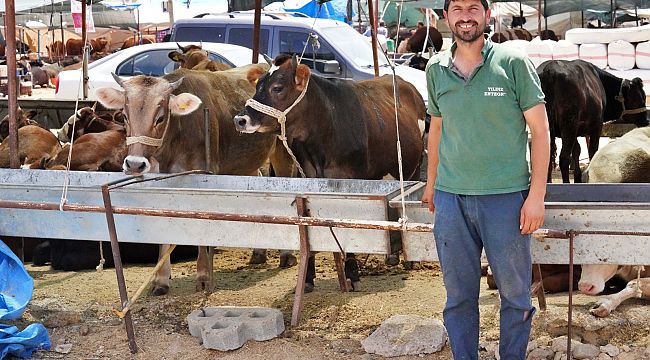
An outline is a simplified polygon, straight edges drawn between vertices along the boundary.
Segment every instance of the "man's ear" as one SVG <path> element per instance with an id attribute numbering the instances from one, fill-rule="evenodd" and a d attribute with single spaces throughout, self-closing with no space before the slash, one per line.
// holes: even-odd
<path id="1" fill-rule="evenodd" d="M 300 91 L 304 90 L 304 89 L 307 85 L 307 83 L 311 74 L 310 68 L 307 65 L 301 64 L 297 66 L 295 75 L 296 89 Z"/>

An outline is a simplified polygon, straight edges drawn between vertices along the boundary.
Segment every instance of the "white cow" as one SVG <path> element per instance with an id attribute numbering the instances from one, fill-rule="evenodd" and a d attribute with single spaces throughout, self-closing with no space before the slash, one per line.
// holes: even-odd
<path id="1" fill-rule="evenodd" d="M 618 139 L 611 142 L 596 152 L 584 174 L 584 181 L 591 183 L 650 183 L 650 126 L 632 130 Z M 645 267 L 625 265 L 582 265 L 582 272 L 579 284 L 579 291 L 589 295 L 597 295 L 604 290 L 605 282 L 617 275 L 628 283 L 625 289 L 617 293 L 609 295 L 599 300 L 594 308 L 589 311 L 593 314 L 600 317 L 608 316 L 623 300 L 637 296 L 650 299 L 650 266 L 646 265 Z"/>

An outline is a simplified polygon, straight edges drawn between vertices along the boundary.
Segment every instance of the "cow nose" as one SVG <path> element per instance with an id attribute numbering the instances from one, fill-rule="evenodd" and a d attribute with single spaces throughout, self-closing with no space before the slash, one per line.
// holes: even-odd
<path id="1" fill-rule="evenodd" d="M 578 287 L 581 292 L 585 294 L 592 294 L 594 290 L 595 286 L 592 284 L 585 282 L 579 282 Z"/>
<path id="2" fill-rule="evenodd" d="M 146 158 L 138 156 L 127 156 L 124 161 L 123 165 L 123 169 L 125 173 L 129 174 L 136 173 L 140 174 L 148 172 L 150 168 L 150 163 Z"/>
<path id="3" fill-rule="evenodd" d="M 235 122 L 239 128 L 245 128 L 248 122 L 248 117 L 244 115 L 239 115 L 235 116 Z"/>

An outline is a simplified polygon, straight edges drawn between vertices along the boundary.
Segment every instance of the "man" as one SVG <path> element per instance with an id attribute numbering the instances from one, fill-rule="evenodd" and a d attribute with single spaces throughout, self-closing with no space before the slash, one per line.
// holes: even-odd
<path id="1" fill-rule="evenodd" d="M 501 300 L 500 315 L 500 358 L 506 360 L 524 360 L 534 312 L 529 293 L 531 279 L 530 234 L 543 225 L 546 172 L 549 158 L 549 133 L 543 94 L 534 67 L 524 55 L 486 40 L 483 31 L 490 17 L 488 0 L 445 0 L 444 15 L 456 41 L 449 50 L 439 53 L 429 61 L 426 71 L 431 122 L 428 144 L 428 180 L 422 200 L 435 215 L 434 233 L 448 299 L 443 314 L 455 360 L 478 359 L 480 267 L 481 250 L 485 250 L 498 286 Z M 527 136 L 526 125 L 530 128 L 532 140 L 530 172 L 526 158 Z"/>
<path id="2" fill-rule="evenodd" d="M 377 35 L 381 35 L 385 37 L 388 37 L 388 31 L 386 27 L 385 28 L 385 24 L 384 20 L 381 20 L 377 29 Z M 364 33 L 364 36 L 370 37 L 372 28 L 373 27 L 369 26 Z"/>

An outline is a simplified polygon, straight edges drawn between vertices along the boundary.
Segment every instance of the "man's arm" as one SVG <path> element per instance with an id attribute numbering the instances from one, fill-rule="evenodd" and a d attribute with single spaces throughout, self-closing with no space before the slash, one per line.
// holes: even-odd
<path id="1" fill-rule="evenodd" d="M 426 204 L 427 204 L 430 212 L 435 212 L 434 202 L 433 204 L 434 187 L 437 175 L 437 171 L 439 160 L 439 147 L 442 123 L 442 118 L 440 117 L 431 116 L 430 127 L 428 137 L 427 154 L 428 158 L 427 167 L 427 181 L 424 194 L 421 201 Z"/>
<path id="2" fill-rule="evenodd" d="M 544 221 L 544 199 L 546 191 L 546 183 L 550 153 L 550 141 L 549 128 L 545 106 L 545 104 L 540 103 L 527 110 L 523 114 L 531 133 L 531 184 L 529 194 L 521 209 L 520 222 L 521 234 L 529 234 L 541 227 Z"/>

